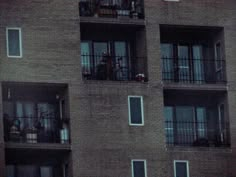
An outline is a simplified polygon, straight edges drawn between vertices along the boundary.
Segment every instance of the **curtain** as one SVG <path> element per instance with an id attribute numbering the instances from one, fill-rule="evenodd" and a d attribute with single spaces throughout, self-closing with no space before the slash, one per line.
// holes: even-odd
<path id="1" fill-rule="evenodd" d="M 188 46 L 180 45 L 178 47 L 178 75 L 179 75 L 178 77 L 180 81 L 182 81 L 189 82 L 190 80 L 190 75 L 189 68 L 190 70 L 189 64 L 190 60 L 189 55 L 189 48 Z"/>
<path id="2" fill-rule="evenodd" d="M 197 123 L 197 134 L 198 138 L 207 138 L 207 127 L 206 112 L 206 108 L 202 107 L 197 107 L 196 110 L 197 117 L 196 115 L 197 121 L 196 119 Z"/>
<path id="3" fill-rule="evenodd" d="M 195 82 L 200 83 L 204 82 L 205 78 L 204 71 L 204 62 L 202 56 L 203 56 L 202 53 L 202 46 L 198 45 L 194 45 L 192 48 L 193 54 L 193 62 L 194 68 L 193 66 L 194 72 L 193 70 L 194 74 L 193 72 L 194 80 Z"/>
<path id="4" fill-rule="evenodd" d="M 16 116 L 20 121 L 20 127 L 22 131 L 22 129 L 31 128 L 31 130 L 34 126 L 34 121 L 36 117 L 35 116 L 35 106 L 33 102 L 23 102 L 17 101 L 16 104 Z"/>

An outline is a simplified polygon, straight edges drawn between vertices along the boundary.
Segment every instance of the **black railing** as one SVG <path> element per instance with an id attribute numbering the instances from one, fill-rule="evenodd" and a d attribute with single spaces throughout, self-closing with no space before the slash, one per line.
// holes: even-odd
<path id="1" fill-rule="evenodd" d="M 198 84 L 210 83 L 214 84 L 215 83 L 224 83 L 226 82 L 225 69 L 225 61 L 223 60 L 214 60 L 198 59 L 180 58 L 176 59 L 170 58 L 162 58 L 162 77 L 164 81 L 169 82 L 195 83 Z"/>
<path id="2" fill-rule="evenodd" d="M 147 79 L 145 71 L 145 66 L 143 63 L 145 62 L 144 58 L 138 57 L 119 56 L 101 55 L 88 55 L 84 54 L 86 55 L 81 55 L 81 59 L 82 71 L 83 78 L 90 80 L 108 80 L 123 81 L 130 80 L 143 81 L 147 81 Z"/>
<path id="3" fill-rule="evenodd" d="M 218 147 L 225 147 L 230 146 L 229 135 L 229 124 L 227 123 L 222 124 L 206 122 L 200 122 L 178 121 L 165 121 L 165 126 L 166 142 L 168 145 L 187 146 L 198 146 L 207 147 L 211 146 Z"/>
<path id="4" fill-rule="evenodd" d="M 143 7 L 142 1 L 141 3 L 140 0 L 105 0 L 101 1 L 97 0 L 80 0 L 79 7 L 80 12 L 80 16 L 87 16 L 115 18 L 123 17 L 127 17 L 131 18 L 140 19 L 144 18 Z"/>
<path id="5" fill-rule="evenodd" d="M 69 125 L 68 120 L 70 119 L 60 119 L 52 116 L 49 116 L 45 117 L 22 117 L 8 118 L 4 118 L 4 133 L 5 141 L 13 142 L 32 143 L 63 143 L 61 144 L 69 143 Z"/>

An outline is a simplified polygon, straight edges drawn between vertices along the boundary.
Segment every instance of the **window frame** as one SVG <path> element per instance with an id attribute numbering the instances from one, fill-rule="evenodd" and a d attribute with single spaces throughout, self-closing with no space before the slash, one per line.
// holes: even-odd
<path id="1" fill-rule="evenodd" d="M 185 163 L 186 164 L 187 176 L 188 177 L 189 177 L 189 161 L 187 160 L 174 160 L 174 177 L 178 177 L 176 175 L 176 163 L 180 162 L 181 163 Z"/>
<path id="2" fill-rule="evenodd" d="M 129 123 L 130 126 L 144 126 L 144 115 L 143 100 L 143 96 L 131 95 L 129 95 L 128 98 L 128 109 Z M 130 98 L 140 98 L 141 110 L 141 123 L 132 123 L 131 116 L 131 109 L 130 102 Z"/>
<path id="3" fill-rule="evenodd" d="M 22 58 L 23 54 L 22 53 L 22 33 L 21 28 L 17 27 L 7 27 L 6 30 L 6 40 L 7 56 L 9 58 Z M 17 30 L 19 34 L 19 49 L 20 55 L 10 55 L 9 52 L 9 35 L 8 37 L 9 33 L 9 30 Z"/>
<path id="4" fill-rule="evenodd" d="M 214 46 L 214 50 L 215 66 L 216 72 L 218 72 L 222 70 L 223 68 L 223 62 L 222 64 L 223 58 L 222 43 L 222 42 L 223 41 L 219 40 L 215 42 Z M 219 57 L 218 54 L 218 46 L 219 48 Z"/>
<path id="5" fill-rule="evenodd" d="M 147 177 L 147 164 L 146 159 L 132 159 L 131 162 L 131 169 L 132 177 L 136 177 L 134 175 L 134 162 L 144 162 L 144 173 L 145 177 Z"/>

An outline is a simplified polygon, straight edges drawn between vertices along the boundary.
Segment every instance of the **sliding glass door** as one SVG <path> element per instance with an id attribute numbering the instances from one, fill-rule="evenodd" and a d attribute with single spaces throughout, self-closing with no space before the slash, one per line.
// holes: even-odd
<path id="1" fill-rule="evenodd" d="M 178 44 L 165 43 L 161 44 L 161 52 L 163 72 L 163 79 L 168 81 L 168 80 L 172 81 L 181 82 L 194 82 L 201 83 L 205 81 L 204 68 L 203 53 L 203 49 L 201 45 Z"/>

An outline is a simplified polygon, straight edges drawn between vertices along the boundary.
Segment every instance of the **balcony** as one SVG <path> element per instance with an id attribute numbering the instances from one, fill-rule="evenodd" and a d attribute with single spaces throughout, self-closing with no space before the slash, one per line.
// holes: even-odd
<path id="1" fill-rule="evenodd" d="M 69 122 L 67 104 L 67 89 L 66 85 L 60 84 L 44 84 L 22 83 L 3 83 L 3 96 L 4 130 L 4 137 L 6 142 L 36 144 L 46 143 L 69 144 Z"/>
<path id="2" fill-rule="evenodd" d="M 130 19 L 128 18 L 137 19 L 143 19 L 144 17 L 144 13 L 143 2 L 140 0 L 103 0 L 99 1 L 93 0 L 80 0 L 79 6 L 80 14 L 81 17 L 92 17 L 99 18 L 97 17 L 104 18 L 113 18 Z"/>
<path id="3" fill-rule="evenodd" d="M 80 58 L 81 62 L 81 69 L 82 75 L 84 80 L 99 80 L 122 81 L 133 81 L 144 82 L 148 80 L 147 71 L 147 67 L 145 35 L 145 28 L 129 27 L 119 27 L 112 25 L 107 25 L 105 26 L 99 25 L 95 27 L 87 26 L 83 25 L 81 28 Z"/>
<path id="4" fill-rule="evenodd" d="M 30 117 L 32 116 L 26 117 L 7 117 L 5 113 L 4 122 L 4 126 L 6 130 L 5 135 L 5 141 L 10 142 L 31 143 L 63 143 L 61 144 L 69 143 L 68 130 L 62 128 L 64 124 L 64 126 L 68 126 L 68 122 L 69 123 L 67 119 L 63 120 L 52 115 L 46 113 L 42 113 L 40 116 L 36 117 Z"/>
<path id="5" fill-rule="evenodd" d="M 11 150 L 7 149 L 5 154 L 6 160 L 5 177 L 68 177 L 69 173 L 70 159 L 70 152 L 64 152 L 66 151 L 61 152 L 57 152 L 53 150 L 51 151 L 44 151 L 40 150 L 36 151 L 21 151 Z"/>
<path id="6" fill-rule="evenodd" d="M 226 68 L 224 42 L 224 29 L 219 27 L 208 27 L 186 26 L 176 26 L 160 25 L 161 41 L 161 49 L 162 71 L 162 77 L 164 84 L 168 85 L 173 84 L 179 85 L 188 84 L 202 85 L 206 84 L 211 85 L 226 85 Z"/>
<path id="7" fill-rule="evenodd" d="M 13 165 L 7 165 L 6 170 L 6 177 L 20 177 L 18 176 L 25 177 L 29 177 L 27 176 L 34 177 L 63 177 L 63 169 L 59 166 L 52 166 L 47 164 L 37 165 L 39 164 L 32 165 L 34 164 L 19 164 L 15 165 L 15 164 Z"/>
<path id="8" fill-rule="evenodd" d="M 177 82 L 178 83 L 204 84 L 224 84 L 226 83 L 225 70 L 225 61 L 223 60 L 211 60 L 196 58 L 192 59 L 188 58 L 167 58 L 163 57 L 162 60 L 162 77 L 163 81 L 171 83 Z"/>
<path id="9" fill-rule="evenodd" d="M 83 54 L 81 55 L 82 63 L 82 72 L 83 78 L 87 79 L 88 80 L 102 80 L 123 81 L 131 81 L 146 82 L 147 80 L 146 74 L 145 70 L 142 69 L 137 67 L 138 65 L 138 61 L 145 61 L 144 58 L 123 56 L 113 56 L 105 54 L 101 55 L 89 55 Z M 136 63 L 134 62 L 137 61 Z"/>
<path id="10" fill-rule="evenodd" d="M 165 121 L 165 123 L 166 141 L 167 145 L 178 146 L 184 146 L 205 147 L 226 147 L 230 146 L 228 134 L 229 124 L 228 122 L 222 123 L 214 122 L 212 123 L 199 120 L 197 121 L 187 121 L 181 120 L 179 121 Z"/>
<path id="11" fill-rule="evenodd" d="M 227 103 L 227 93 L 222 91 L 212 93 L 211 91 L 172 91 L 164 91 L 164 109 L 165 127 L 166 143 L 168 146 L 209 147 L 229 147 L 230 145 L 229 120 L 228 118 Z"/>

